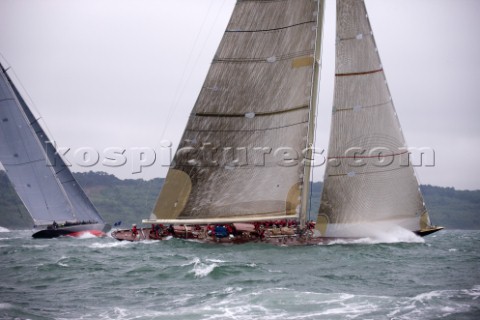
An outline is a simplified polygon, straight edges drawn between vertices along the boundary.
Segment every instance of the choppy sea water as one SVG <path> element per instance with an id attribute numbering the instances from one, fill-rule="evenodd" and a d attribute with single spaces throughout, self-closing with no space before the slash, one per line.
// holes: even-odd
<path id="1" fill-rule="evenodd" d="M 386 239 L 363 239 L 354 243 L 337 242 L 333 244 L 303 247 L 276 247 L 264 244 L 226 245 L 203 244 L 174 239 L 168 241 L 136 243 L 120 242 L 110 238 L 56 239 L 32 239 L 29 231 L 10 231 L 2 229 L 0 233 L 0 319 L 261 319 L 480 319 L 480 231 L 443 231 L 424 239 L 408 234 L 390 234 Z"/>

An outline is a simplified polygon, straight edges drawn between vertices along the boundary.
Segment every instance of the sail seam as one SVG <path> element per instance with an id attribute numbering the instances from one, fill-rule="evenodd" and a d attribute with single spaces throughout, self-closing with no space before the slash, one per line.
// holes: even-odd
<path id="1" fill-rule="evenodd" d="M 235 170 L 244 169 L 251 169 L 260 167 L 267 168 L 272 168 L 277 167 L 279 166 L 277 162 L 272 163 L 266 162 L 261 165 L 257 164 L 234 165 L 223 165 L 211 163 L 201 163 L 199 162 L 192 164 L 182 162 L 177 164 L 176 165 L 176 166 L 184 168 L 222 168 L 226 170 L 232 170 L 233 167 Z M 294 149 L 299 155 L 301 152 L 301 150 L 299 150 Z"/>
<path id="2" fill-rule="evenodd" d="M 355 175 L 363 175 L 381 173 L 390 172 L 408 168 L 408 166 L 404 166 L 406 167 L 400 167 L 392 169 L 386 170 L 377 171 L 365 172 L 355 172 Z M 340 174 L 333 174 L 327 175 L 330 177 L 337 177 L 348 176 L 348 173 Z"/>
<path id="3" fill-rule="evenodd" d="M 65 181 L 60 181 L 61 184 L 64 184 L 72 182 L 76 182 L 76 180 L 72 179 Z"/>
<path id="4" fill-rule="evenodd" d="M 213 130 L 209 129 L 201 130 L 191 129 L 187 128 L 186 130 L 192 132 L 258 132 L 274 130 L 287 128 L 308 123 L 308 121 L 303 121 L 296 123 L 292 124 L 283 126 L 279 126 L 270 128 L 262 129 L 237 130 L 234 129 L 230 130 Z"/>
<path id="5" fill-rule="evenodd" d="M 237 0 L 237 2 L 256 2 L 261 3 L 278 2 L 286 2 L 291 0 Z"/>
<path id="6" fill-rule="evenodd" d="M 33 160 L 25 162 L 19 163 L 10 163 L 2 162 L 3 165 L 8 166 L 20 166 L 28 164 L 40 162 L 44 161 L 44 159 L 39 159 L 37 160 Z"/>
<path id="7" fill-rule="evenodd" d="M 66 169 L 67 167 L 66 166 L 64 167 L 60 170 L 55 172 L 55 175 L 57 175 Z M 55 164 L 54 166 L 56 166 Z"/>
<path id="8" fill-rule="evenodd" d="M 308 21 L 295 24 L 287 26 L 280 27 L 276 28 L 269 29 L 249 30 L 227 30 L 224 32 L 229 33 L 246 33 L 265 32 L 270 32 L 282 30 L 290 28 L 307 24 L 315 23 L 317 21 L 315 21 L 311 20 L 313 21 Z"/>
<path id="9" fill-rule="evenodd" d="M 380 158 L 393 157 L 405 154 L 409 152 L 408 150 L 400 153 L 396 153 L 384 155 L 378 154 L 379 155 L 367 156 L 338 156 L 328 157 L 329 161 L 331 159 L 361 159 L 376 158 Z"/>
<path id="10" fill-rule="evenodd" d="M 355 76 L 365 75 L 372 74 L 376 73 L 383 72 L 383 68 L 380 69 L 379 69 L 368 71 L 363 72 L 349 73 L 336 73 L 335 76 L 338 77 Z"/>
<path id="11" fill-rule="evenodd" d="M 357 35 L 353 37 L 344 38 L 340 38 L 337 40 L 341 41 L 345 41 L 358 40 L 362 40 L 364 36 L 369 36 L 373 38 L 373 35 L 371 34 L 367 33 L 365 34 L 361 34 Z M 362 38 L 359 38 L 359 35 L 361 35 Z"/>
<path id="12" fill-rule="evenodd" d="M 384 106 L 389 104 L 393 101 L 391 100 L 388 101 L 383 103 L 373 105 L 365 106 L 361 106 L 362 109 L 370 108 L 374 108 Z M 351 107 L 347 108 L 335 108 L 335 111 L 339 112 L 340 111 L 349 111 L 356 110 L 356 107 Z"/>
<path id="13" fill-rule="evenodd" d="M 9 101 L 14 100 L 14 98 L 6 98 L 4 99 L 0 99 L 0 102 Z"/>
<path id="14" fill-rule="evenodd" d="M 268 61 L 269 57 L 266 57 L 262 58 L 217 58 L 212 61 L 212 63 L 254 63 L 258 62 L 269 63 L 273 63 Z M 288 60 L 299 57 L 304 56 L 310 55 L 314 53 L 313 50 L 306 50 L 304 51 L 296 52 L 283 55 L 275 57 L 275 61 L 279 61 Z"/>

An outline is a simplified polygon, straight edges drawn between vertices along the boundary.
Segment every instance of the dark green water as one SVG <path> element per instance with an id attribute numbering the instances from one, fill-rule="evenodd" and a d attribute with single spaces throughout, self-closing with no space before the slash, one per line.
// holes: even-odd
<path id="1" fill-rule="evenodd" d="M 172 240 L 161 242 L 131 243 L 118 242 L 110 238 L 33 240 L 29 231 L 0 233 L 0 319 L 268 319 L 480 319 L 480 231 L 450 231 L 446 230 L 423 240 L 412 235 L 392 234 L 383 239 L 365 239 L 352 244 L 340 243 L 330 245 L 303 247 L 276 247 L 258 244 L 219 246 Z"/>

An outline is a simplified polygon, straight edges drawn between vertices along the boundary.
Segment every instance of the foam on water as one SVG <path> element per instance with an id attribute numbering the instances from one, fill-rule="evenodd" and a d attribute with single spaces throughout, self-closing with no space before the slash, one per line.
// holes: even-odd
<path id="1" fill-rule="evenodd" d="M 184 264 L 179 265 L 182 267 L 187 266 L 194 265 L 200 262 L 200 258 L 196 257 L 194 257 L 193 260 L 190 261 Z"/>
<path id="2" fill-rule="evenodd" d="M 77 237 L 74 238 L 78 239 L 89 239 L 98 238 L 98 237 L 90 232 L 86 231 L 88 232 L 82 232 L 82 234 Z"/>
<path id="3" fill-rule="evenodd" d="M 49 247 L 49 245 L 22 245 L 22 248 L 35 249 L 43 249 Z"/>
<path id="4" fill-rule="evenodd" d="M 61 261 L 69 260 L 68 259 L 68 257 L 64 256 L 63 256 L 55 263 L 58 264 L 60 266 L 64 267 L 68 267 L 70 266 L 66 263 Z"/>
<path id="5" fill-rule="evenodd" d="M 364 318 L 377 318 L 379 314 L 386 315 L 395 319 L 431 319 L 469 311 L 472 307 L 465 303 L 458 303 L 452 301 L 450 305 L 444 305 L 445 298 L 454 299 L 466 294 L 461 291 L 448 290 L 428 292 L 412 297 L 376 296 L 347 294 L 348 293 L 320 293 L 306 292 L 284 288 L 277 288 L 266 290 L 261 290 L 245 294 L 239 291 L 237 295 L 226 296 L 222 301 L 215 301 L 216 315 L 211 317 L 205 316 L 205 319 L 218 319 L 217 317 L 227 319 L 249 319 L 252 313 L 263 319 L 316 319 L 322 317 L 329 319 Z M 295 310 L 294 314 L 288 311 Z"/>
<path id="6" fill-rule="evenodd" d="M 7 303 L 0 303 L 0 310 L 5 309 L 11 309 L 13 306 L 11 304 Z"/>
<path id="7" fill-rule="evenodd" d="M 209 264 L 201 262 L 200 258 L 196 257 L 192 262 L 193 262 L 193 269 L 188 272 L 190 273 L 194 273 L 194 274 L 196 278 L 201 278 L 205 277 L 211 273 L 217 266 L 218 268 L 218 263 L 213 263 Z M 191 262 L 190 264 L 187 265 L 191 265 Z M 208 258 L 207 261 L 209 260 Z"/>
<path id="8" fill-rule="evenodd" d="M 2 242 L 15 249 L 1 249 L 5 253 L 0 264 L 0 286 L 4 292 L 0 299 L 0 319 L 54 319 L 152 320 L 156 319 L 243 320 L 259 319 L 272 320 L 360 319 L 431 320 L 444 317 L 451 319 L 477 319 L 480 312 L 480 231 L 450 231 L 446 230 L 434 238 L 426 237 L 427 245 L 368 245 L 314 246 L 282 248 L 261 244 L 249 244 L 234 246 L 221 246 L 200 244 L 179 240 L 149 244 L 121 242 L 106 238 L 77 241 L 67 238 L 59 238 L 55 240 L 31 239 L 28 232 L 24 237 Z M 461 236 L 465 234 L 471 238 L 468 242 Z M 453 248 L 458 249 L 453 254 L 448 251 Z"/>
<path id="9" fill-rule="evenodd" d="M 227 263 L 227 261 L 225 261 L 218 259 L 206 259 L 206 261 L 216 263 Z"/>
<path id="10" fill-rule="evenodd" d="M 127 241 L 118 241 L 114 242 L 96 242 L 89 245 L 88 246 L 89 248 L 96 249 L 107 249 L 121 247 L 127 247 L 135 244 L 135 243 Z"/>
<path id="11" fill-rule="evenodd" d="M 10 230 L 1 226 L 0 227 L 0 233 L 10 232 Z"/>
<path id="12" fill-rule="evenodd" d="M 427 293 L 412 297 L 375 296 L 340 293 L 317 293 L 281 288 L 259 290 L 247 292 L 242 288 L 233 288 L 229 287 L 219 292 L 209 292 L 207 298 L 203 299 L 197 304 L 192 306 L 189 302 L 194 298 L 194 294 L 186 294 L 175 297 L 174 306 L 158 309 L 150 307 L 116 307 L 105 310 L 98 314 L 86 314 L 85 319 L 95 318 L 107 320 L 114 319 L 120 320 L 141 319 L 200 319 L 207 320 L 230 319 L 240 320 L 263 319 L 267 320 L 326 319 L 332 320 L 355 319 L 383 319 L 387 318 L 399 320 L 422 319 L 435 319 L 449 316 L 468 311 L 472 308 L 465 304 L 453 303 L 449 305 L 442 305 L 432 299 L 441 298 L 452 293 L 443 292 Z M 418 302 L 428 297 L 427 301 Z"/>
<path id="13" fill-rule="evenodd" d="M 346 244 L 380 244 L 403 243 L 425 243 L 425 240 L 421 237 L 410 231 L 400 227 L 396 226 L 383 230 L 370 231 L 371 236 L 363 238 L 357 239 L 341 239 L 335 240 L 328 242 L 329 245 Z"/>

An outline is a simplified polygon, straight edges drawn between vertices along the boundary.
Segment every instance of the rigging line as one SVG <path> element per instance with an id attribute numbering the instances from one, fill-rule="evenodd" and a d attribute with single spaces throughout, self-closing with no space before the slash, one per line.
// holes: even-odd
<path id="1" fill-rule="evenodd" d="M 183 69 L 181 79 L 175 91 L 173 98 L 173 102 L 168 110 L 167 115 L 165 122 L 164 129 L 160 135 L 160 139 L 162 140 L 171 117 L 173 115 L 173 111 L 177 104 L 178 98 L 181 94 L 181 88 L 184 84 L 188 67 L 192 58 L 194 50 L 196 47 L 203 29 L 207 20 L 208 16 L 210 15 L 210 11 L 213 5 L 214 1 L 211 1 L 207 10 L 207 13 L 197 33 L 194 41 Z"/>
<path id="2" fill-rule="evenodd" d="M 177 88 L 177 93 L 174 97 L 174 101 L 172 107 L 169 109 L 165 125 L 160 136 L 162 140 L 171 121 L 170 121 L 173 116 L 174 111 L 179 103 L 188 83 L 192 77 L 193 72 L 191 69 L 185 81 L 181 81 Z M 217 14 L 215 17 L 207 34 L 206 40 L 203 43 L 195 61 L 193 65 L 198 65 L 198 61 L 201 55 L 204 50 L 213 30 L 214 26 L 218 20 L 226 1 L 223 1 Z M 207 14 L 205 17 L 201 27 L 198 32 L 196 38 L 195 43 L 191 50 L 187 61 L 191 61 L 190 60 L 194 51 L 195 47 L 199 39 L 207 19 L 210 15 L 211 9 L 215 0 L 210 3 Z M 187 63 L 182 74 L 182 79 L 184 79 L 186 75 L 188 64 Z M 152 212 L 155 208 L 156 201 L 155 203 Z M 159 199 L 160 195 L 156 198 Z M 173 158 L 175 160 L 175 154 Z M 172 168 L 171 164 L 169 168 Z"/>
<path id="3" fill-rule="evenodd" d="M 162 140 L 173 115 L 173 112 L 179 104 L 186 86 L 190 80 L 192 76 L 193 72 L 190 72 L 188 76 L 185 75 L 188 69 L 188 63 L 186 63 L 182 75 L 182 79 L 186 78 L 185 81 L 181 81 L 178 86 L 174 98 L 172 107 L 169 110 L 167 116 L 166 121 L 161 134 L 159 135 Z M 213 0 L 210 4 L 207 14 L 204 19 L 195 39 L 194 45 L 190 51 L 187 61 L 190 61 L 194 52 L 195 46 L 196 46 L 208 17 L 210 16 L 210 12 L 215 1 Z M 219 16 L 225 4 L 225 0 L 220 7 L 220 9 L 214 19 L 209 31 L 207 32 L 207 41 L 212 33 L 213 27 Z M 205 47 L 206 41 L 204 41 L 203 45 L 197 55 L 197 58 L 193 64 L 194 66 L 198 64 L 198 61 Z"/>
<path id="4" fill-rule="evenodd" d="M 22 83 L 16 73 L 14 69 L 9 66 L 7 70 L 11 70 L 8 73 L 13 75 L 15 79 L 15 83 L 12 78 L 9 74 L 10 81 L 18 93 L 30 110 L 30 111 L 35 118 L 37 118 L 33 113 L 32 108 L 38 116 L 37 120 L 43 119 L 42 115 L 35 103 Z M 47 136 L 47 138 L 52 138 L 53 136 L 47 125 L 44 120 L 43 125 L 37 124 L 40 126 Z M 29 101 L 25 101 L 25 97 L 27 97 Z M 21 92 L 17 89 L 21 87 Z"/>
<path id="5" fill-rule="evenodd" d="M 58 171 L 55 172 L 55 175 L 57 175 L 63 171 L 68 167 L 64 166 L 63 168 Z"/>
<path id="6" fill-rule="evenodd" d="M 43 160 L 45 159 L 38 159 L 36 160 L 32 160 L 24 162 L 14 163 L 8 163 L 4 162 L 3 165 L 6 166 L 19 167 L 24 165 L 36 163 L 45 161 Z"/>
<path id="7" fill-rule="evenodd" d="M 298 23 L 292 25 L 281 27 L 269 29 L 249 30 L 226 30 L 225 33 L 246 33 L 265 32 L 269 32 L 282 30 L 294 27 L 312 23 L 313 23 L 317 22 L 312 20 L 310 21 L 309 21 Z"/>

